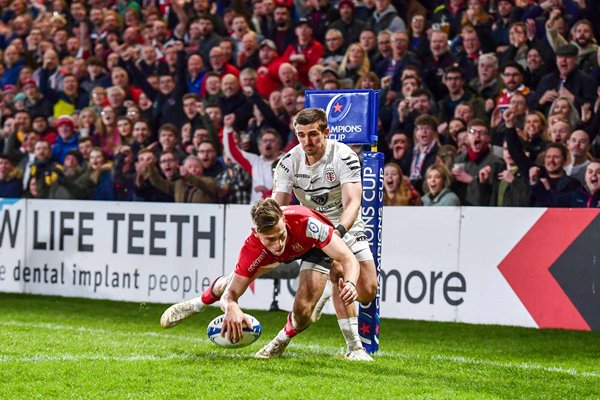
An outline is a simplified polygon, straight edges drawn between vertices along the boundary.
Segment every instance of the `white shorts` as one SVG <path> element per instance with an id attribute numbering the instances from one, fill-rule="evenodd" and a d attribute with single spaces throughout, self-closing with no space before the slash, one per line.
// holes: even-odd
<path id="1" fill-rule="evenodd" d="M 344 241 L 356 257 L 359 263 L 365 261 L 374 260 L 373 256 L 371 252 L 367 238 L 363 231 L 354 232 L 354 226 L 343 238 Z M 300 271 L 307 270 L 314 270 L 328 275 L 330 272 L 332 260 L 322 250 L 314 249 L 305 254 L 300 265 Z"/>

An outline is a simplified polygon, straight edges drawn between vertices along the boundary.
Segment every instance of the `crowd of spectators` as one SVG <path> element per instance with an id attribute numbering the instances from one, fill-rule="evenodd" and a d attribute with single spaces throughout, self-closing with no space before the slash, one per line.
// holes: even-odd
<path id="1" fill-rule="evenodd" d="M 295 114 L 304 107 L 306 89 L 380 89 L 378 147 L 385 155 L 385 205 L 559 206 L 600 207 L 600 142 L 596 138 L 600 125 L 600 52 L 596 40 L 600 34 L 600 0 L 173 0 L 0 0 L 0 197 L 206 203 L 246 203 L 272 195 L 272 171 L 279 158 L 298 143 L 290 124 Z"/>

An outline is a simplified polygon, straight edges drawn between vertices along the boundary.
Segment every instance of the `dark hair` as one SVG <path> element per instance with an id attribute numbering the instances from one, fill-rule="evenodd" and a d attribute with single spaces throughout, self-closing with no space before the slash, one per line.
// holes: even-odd
<path id="1" fill-rule="evenodd" d="M 161 131 L 168 131 L 172 133 L 177 137 L 179 137 L 179 132 L 176 126 L 170 123 L 164 123 L 159 129 L 159 135 Z"/>
<path id="2" fill-rule="evenodd" d="M 565 161 L 567 160 L 568 154 L 567 148 L 561 143 L 557 143 L 551 142 L 546 147 L 546 151 L 552 148 L 554 148 L 558 149 L 561 153 L 562 156 Z"/>
<path id="3" fill-rule="evenodd" d="M 438 121 L 435 117 L 428 114 L 423 114 L 421 115 L 420 115 L 416 118 L 414 123 L 415 129 L 419 126 L 425 125 L 430 127 L 435 131 L 437 132 Z"/>
<path id="4" fill-rule="evenodd" d="M 502 73 L 504 73 L 507 67 L 511 67 L 517 69 L 522 76 L 526 75 L 525 74 L 525 71 L 523 67 L 517 62 L 513 60 L 509 60 L 511 61 L 508 61 L 502 65 Z"/>
<path id="5" fill-rule="evenodd" d="M 293 122 L 293 126 L 295 127 L 298 125 L 309 125 L 314 123 L 318 123 L 318 129 L 323 133 L 327 127 L 327 116 L 324 110 L 317 108 L 306 108 L 297 113 Z"/>
<path id="6" fill-rule="evenodd" d="M 456 65 L 452 65 L 448 67 L 447 67 L 444 72 L 444 78 L 446 78 L 448 74 L 453 73 L 461 74 L 460 75 L 463 80 L 464 78 L 464 74 L 461 68 Z"/>

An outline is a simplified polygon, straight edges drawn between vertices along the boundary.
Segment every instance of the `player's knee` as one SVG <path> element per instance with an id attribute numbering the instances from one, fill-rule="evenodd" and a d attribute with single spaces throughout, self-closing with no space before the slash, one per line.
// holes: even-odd
<path id="1" fill-rule="evenodd" d="M 311 324 L 312 308 L 309 304 L 305 303 L 300 304 L 295 304 L 293 310 L 294 317 L 294 321 L 298 326 L 294 327 L 298 330 L 302 330 L 307 328 Z"/>
<path id="2" fill-rule="evenodd" d="M 377 291 L 377 282 L 376 280 L 372 282 L 366 282 L 358 287 L 357 290 L 359 297 L 359 301 L 362 303 L 366 303 L 370 302 L 375 298 Z"/>

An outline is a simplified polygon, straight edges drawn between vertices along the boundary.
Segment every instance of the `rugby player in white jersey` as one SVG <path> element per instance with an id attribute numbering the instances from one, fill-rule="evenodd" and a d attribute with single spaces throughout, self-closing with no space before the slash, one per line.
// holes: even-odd
<path id="1" fill-rule="evenodd" d="M 377 290 L 377 279 L 374 262 L 364 230 L 364 223 L 360 217 L 362 192 L 360 160 L 354 151 L 344 144 L 327 139 L 329 133 L 325 111 L 314 108 L 301 110 L 295 117 L 294 126 L 299 144 L 281 159 L 275 171 L 273 195 L 280 205 L 289 205 L 292 190 L 301 203 L 326 215 L 336 227 L 334 233 L 341 237 L 359 261 L 360 275 L 356 284 L 357 300 L 364 304 L 373 300 Z M 295 297 L 294 309 L 308 309 L 321 312 L 314 307 L 322 307 L 329 296 L 320 298 L 329 277 L 339 277 L 342 272 L 340 264 L 331 261 L 323 252 L 310 251 L 302 257 L 300 280 L 307 286 L 305 291 L 319 296 Z M 346 358 L 355 361 L 373 361 L 362 346 L 358 332 L 358 320 L 355 303 L 347 306 L 340 299 L 338 284 L 332 280 L 332 297 L 339 325 L 348 346 Z M 161 318 L 161 327 L 169 328 L 192 315 L 201 311 L 207 303 L 198 297 L 173 305 L 166 310 Z M 292 338 L 288 330 L 300 328 L 292 312 L 285 326 L 273 340 L 255 354 L 257 358 L 268 359 L 281 356 Z M 211 288 L 230 281 L 232 275 L 215 279 Z"/>
<path id="2" fill-rule="evenodd" d="M 295 117 L 293 125 L 299 144 L 281 159 L 275 171 L 273 190 L 273 196 L 281 206 L 290 204 L 292 191 L 301 204 L 325 214 L 337 228 L 333 232 L 340 236 L 352 251 L 360 263 L 360 276 L 356 286 L 359 301 L 365 305 L 375 298 L 377 287 L 377 279 L 374 261 L 364 229 L 365 225 L 360 216 L 362 192 L 360 160 L 355 152 L 347 145 L 327 138 L 329 134 L 326 112 L 316 108 L 308 108 L 299 112 Z M 347 358 L 366 361 L 372 359 L 365 351 L 359 337 L 356 305 L 345 306 L 339 299 L 338 285 L 334 283 L 332 297 L 339 325 L 348 346 Z M 307 281 L 313 283 L 315 292 L 320 293 L 323 289 L 332 268 L 339 270 L 339 265 L 335 264 L 321 251 L 314 250 L 306 254 L 301 264 L 300 273 L 310 275 Z M 280 356 L 290 340 L 282 329 L 274 339 L 255 355 L 260 358 L 270 358 Z M 322 298 L 317 308 L 322 308 L 326 299 Z"/>

